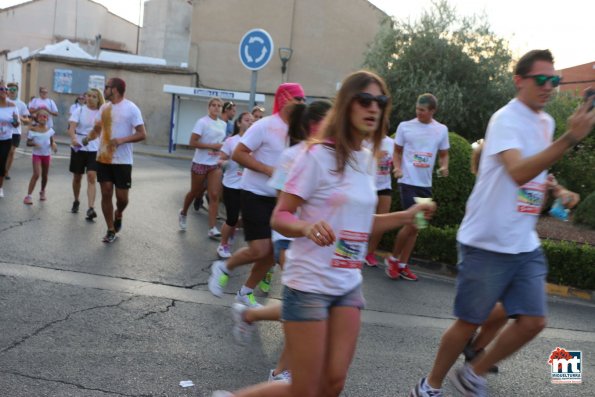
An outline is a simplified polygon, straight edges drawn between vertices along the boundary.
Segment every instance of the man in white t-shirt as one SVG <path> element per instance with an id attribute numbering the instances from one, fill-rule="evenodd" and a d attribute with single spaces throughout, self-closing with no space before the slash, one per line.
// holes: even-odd
<path id="1" fill-rule="evenodd" d="M 128 193 L 131 186 L 131 172 L 133 161 L 133 143 L 146 139 L 146 132 L 141 112 L 135 104 L 124 97 L 127 84 L 120 78 L 111 78 L 105 86 L 104 95 L 106 100 L 111 101 L 102 105 L 96 117 L 94 130 L 83 139 L 82 143 L 86 146 L 98 136 L 100 136 L 100 145 L 97 158 L 97 179 L 100 184 L 102 199 L 102 210 L 108 230 L 102 241 L 106 243 L 112 243 L 117 237 L 116 233 L 121 230 L 123 212 L 128 204 Z M 114 212 L 112 199 L 115 186 L 116 209 Z"/>
<path id="2" fill-rule="evenodd" d="M 226 123 L 226 137 L 233 135 L 234 126 L 233 122 L 236 114 L 236 106 L 234 102 L 230 101 L 227 101 L 223 103 L 220 119 Z"/>
<path id="3" fill-rule="evenodd" d="M 26 125 L 29 124 L 29 118 L 30 114 L 26 104 L 18 98 L 18 83 L 12 82 L 7 84 L 8 96 L 11 102 L 15 103 L 16 107 L 17 107 L 20 121 L 20 125 L 16 129 L 12 136 L 12 145 L 8 157 L 6 166 L 5 179 L 10 180 L 9 172 L 13 162 L 16 149 L 20 144 L 22 132 L 22 125 Z"/>
<path id="4" fill-rule="evenodd" d="M 513 318 L 486 350 L 469 364 L 455 371 L 452 379 L 456 388 L 465 395 L 487 396 L 487 384 L 485 376 L 490 367 L 514 353 L 538 335 L 545 326 L 546 306 L 545 284 L 547 273 L 547 265 L 535 229 L 538 218 L 549 191 L 571 208 L 579 202 L 578 195 L 563 188 L 547 177 L 547 169 L 589 134 L 595 123 L 595 110 L 589 111 L 586 103 L 570 117 L 567 132 L 553 143 L 554 119 L 542 110 L 561 81 L 555 70 L 550 50 L 533 50 L 522 56 L 515 68 L 514 83 L 517 90 L 516 97 L 492 116 L 487 129 L 476 182 L 467 204 L 465 216 L 458 233 L 459 259 L 454 313 L 457 319 L 444 334 L 431 372 L 416 385 L 411 396 L 442 396 L 441 388 L 444 378 L 477 328 L 484 323 L 497 302 L 501 302 L 508 316 Z M 506 395 L 515 395 L 511 389 Z"/>
<path id="5" fill-rule="evenodd" d="M 449 147 L 448 128 L 432 118 L 437 110 L 437 100 L 434 95 L 426 93 L 419 96 L 416 103 L 416 118 L 399 124 L 395 137 L 394 166 L 394 174 L 398 181 L 402 208 L 405 210 L 415 204 L 414 197 L 428 198 L 432 197 L 432 172 L 438 155 L 440 176 L 448 176 L 448 151 Z M 417 281 L 417 276 L 410 270 L 408 263 L 417 238 L 418 232 L 415 226 L 406 225 L 399 230 L 395 240 L 392 255 L 385 260 L 386 268 L 386 273 L 390 279 L 402 278 L 406 280 Z"/>
<path id="6" fill-rule="evenodd" d="M 47 111 L 50 116 L 46 125 L 51 128 L 53 127 L 53 117 L 58 117 L 59 113 L 56 103 L 48 97 L 49 90 L 45 87 L 39 87 L 39 97 L 33 98 L 29 105 L 29 110 L 32 116 L 35 116 L 39 110 L 44 109 Z"/>
<path id="7" fill-rule="evenodd" d="M 255 123 L 245 132 L 232 155 L 232 159 L 244 168 L 241 185 L 241 209 L 244 233 L 248 246 L 237 251 L 226 261 L 217 261 L 212 265 L 208 288 L 215 296 L 222 296 L 224 288 L 227 284 L 230 273 L 239 266 L 254 263 L 251 274 L 236 296 L 236 300 L 248 306 L 258 306 L 252 291 L 274 264 L 270 222 L 271 215 L 276 203 L 277 190 L 267 183 L 277 165 L 281 154 L 288 145 L 288 122 L 294 103 L 305 102 L 303 87 L 295 83 L 284 83 L 279 86 L 275 95 L 275 102 L 272 115 L 264 118 Z"/>

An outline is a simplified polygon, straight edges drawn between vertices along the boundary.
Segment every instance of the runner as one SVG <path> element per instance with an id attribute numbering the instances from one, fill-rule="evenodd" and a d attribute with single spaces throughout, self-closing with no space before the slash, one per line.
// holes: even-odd
<path id="1" fill-rule="evenodd" d="M 43 201 L 47 200 L 46 190 L 48 179 L 49 170 L 51 162 L 51 152 L 57 153 L 57 146 L 54 140 L 55 131 L 46 125 L 49 119 L 49 113 L 41 108 L 36 114 L 37 123 L 29 129 L 28 133 L 27 146 L 32 147 L 32 158 L 33 174 L 30 180 L 28 188 L 28 192 L 23 202 L 28 205 L 33 205 L 32 194 L 38 179 L 41 175 L 41 181 L 40 200 Z"/>
<path id="2" fill-rule="evenodd" d="M 17 106 L 20 124 L 13 132 L 12 141 L 12 146 L 8 156 L 5 175 L 5 180 L 10 180 L 9 172 L 13 162 L 16 149 L 20 144 L 22 133 L 22 125 L 28 125 L 30 121 L 29 117 L 30 115 L 26 104 L 18 98 L 18 84 L 13 82 L 7 84 L 9 99 Z"/>
<path id="3" fill-rule="evenodd" d="M 3 183 L 5 178 L 6 171 L 6 167 L 13 140 L 13 136 L 20 125 L 18 108 L 14 103 L 8 100 L 8 89 L 4 82 L 0 80 L 0 198 L 4 197 Z"/>

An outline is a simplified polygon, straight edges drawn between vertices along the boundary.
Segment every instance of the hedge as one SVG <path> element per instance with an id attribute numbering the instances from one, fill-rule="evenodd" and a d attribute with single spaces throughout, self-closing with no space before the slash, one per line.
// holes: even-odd
<path id="1" fill-rule="evenodd" d="M 574 223 L 584 225 L 590 227 L 591 229 L 595 229 L 595 190 L 585 198 L 579 204 L 574 214 Z"/>
<path id="2" fill-rule="evenodd" d="M 595 290 L 595 246 L 567 241 L 542 240 L 542 245 L 549 264 L 548 282 L 589 290 Z M 413 255 L 415 257 L 453 265 L 457 264 L 456 240 L 457 226 L 442 228 L 431 226 L 420 231 Z"/>

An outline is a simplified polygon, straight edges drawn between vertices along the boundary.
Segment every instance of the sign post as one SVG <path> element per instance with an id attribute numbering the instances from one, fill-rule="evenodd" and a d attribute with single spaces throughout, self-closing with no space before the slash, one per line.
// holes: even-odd
<path id="1" fill-rule="evenodd" d="M 252 71 L 250 93 L 249 109 L 253 108 L 255 104 L 255 100 L 258 70 L 262 69 L 270 60 L 274 51 L 274 44 L 270 35 L 264 29 L 252 29 L 245 34 L 241 40 L 239 46 L 239 58 L 244 67 Z"/>

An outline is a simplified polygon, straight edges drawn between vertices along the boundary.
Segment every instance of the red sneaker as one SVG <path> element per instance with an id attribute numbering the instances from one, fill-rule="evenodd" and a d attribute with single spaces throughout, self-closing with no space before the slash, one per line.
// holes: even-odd
<path id="1" fill-rule="evenodd" d="M 412 281 L 416 281 L 419 279 L 418 278 L 410 269 L 408 265 L 404 266 L 406 267 L 400 269 L 400 277 L 406 280 Z"/>
<path id="2" fill-rule="evenodd" d="M 389 278 L 394 279 L 398 279 L 400 274 L 399 264 L 399 260 L 391 260 L 390 258 L 386 258 L 385 261 L 386 268 L 385 272 Z"/>
<path id="3" fill-rule="evenodd" d="M 372 253 L 368 253 L 370 254 L 367 254 L 364 260 L 365 264 L 370 267 L 376 267 L 378 266 L 378 262 L 374 254 Z"/>

